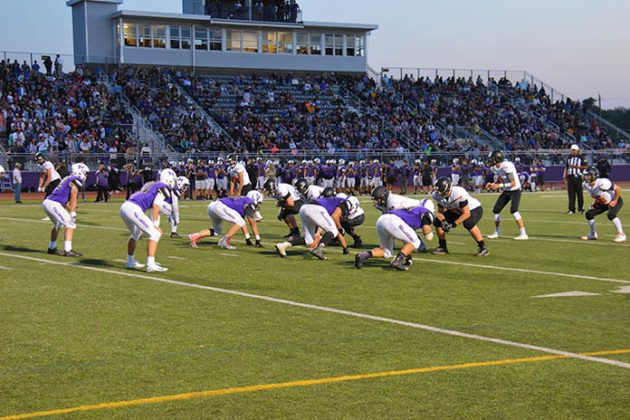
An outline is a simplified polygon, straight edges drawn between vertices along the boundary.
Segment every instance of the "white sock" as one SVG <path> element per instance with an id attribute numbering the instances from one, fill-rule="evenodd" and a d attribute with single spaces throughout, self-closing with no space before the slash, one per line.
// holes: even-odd
<path id="1" fill-rule="evenodd" d="M 520 232 L 520 234 L 525 235 L 526 235 L 526 231 L 525 227 L 521 227 L 523 228 L 519 228 Z"/>
<path id="2" fill-rule="evenodd" d="M 72 249 L 72 241 L 64 241 L 64 251 L 67 252 L 71 251 Z"/>
<path id="3" fill-rule="evenodd" d="M 623 232 L 623 227 L 621 222 L 619 218 L 618 217 L 614 219 L 613 218 L 612 222 L 617 230 L 618 233 L 622 234 Z"/>
<path id="4" fill-rule="evenodd" d="M 49 244 L 49 249 L 55 249 L 57 245 L 56 246 L 56 241 L 50 241 Z"/>
<path id="5" fill-rule="evenodd" d="M 590 231 L 590 235 L 593 236 L 597 235 L 596 234 L 595 225 L 595 221 L 596 220 L 592 219 L 588 221 Z"/>
<path id="6" fill-rule="evenodd" d="M 135 263 L 136 261 L 133 255 L 128 255 L 127 258 L 127 264 L 131 265 Z"/>
<path id="7" fill-rule="evenodd" d="M 151 257 L 149 255 L 147 258 L 147 266 L 151 266 L 155 265 L 155 257 Z"/>

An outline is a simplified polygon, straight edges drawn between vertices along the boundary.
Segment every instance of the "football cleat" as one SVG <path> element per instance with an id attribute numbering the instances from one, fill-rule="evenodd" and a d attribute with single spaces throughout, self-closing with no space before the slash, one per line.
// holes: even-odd
<path id="1" fill-rule="evenodd" d="M 397 256 L 390 264 L 392 267 L 400 271 L 406 271 L 408 270 L 408 266 L 406 264 L 406 258 L 404 257 Z"/>
<path id="2" fill-rule="evenodd" d="M 527 240 L 529 239 L 529 237 L 526 233 L 522 233 L 517 236 L 513 238 L 516 240 L 520 240 L 518 241 Z"/>
<path id="3" fill-rule="evenodd" d="M 618 243 L 622 243 L 627 241 L 627 236 L 623 233 L 618 233 L 615 239 L 614 238 L 614 242 Z"/>
<path id="4" fill-rule="evenodd" d="M 475 255 L 475 256 L 480 257 L 485 257 L 490 255 L 488 248 L 484 246 L 485 247 L 479 247 L 478 251 Z"/>
<path id="5" fill-rule="evenodd" d="M 406 257 L 405 262 L 405 266 L 410 267 L 413 265 L 413 260 L 411 255 L 410 255 Z M 428 250 L 427 251 L 428 253 Z"/>
<path id="6" fill-rule="evenodd" d="M 289 243 L 285 242 L 283 243 L 279 243 L 275 245 L 275 248 L 280 257 L 285 258 L 287 257 L 286 249 L 288 248 L 287 244 Z"/>
<path id="7" fill-rule="evenodd" d="M 598 235 L 597 233 L 593 234 L 589 233 L 589 234 L 583 236 L 579 239 L 586 241 L 591 240 L 596 240 L 598 239 Z"/>
<path id="8" fill-rule="evenodd" d="M 179 239 L 183 237 L 178 233 L 176 232 L 171 232 L 170 237 L 172 239 Z"/>
<path id="9" fill-rule="evenodd" d="M 323 252 L 324 245 L 322 244 L 319 245 L 310 251 L 312 255 L 321 260 L 325 260 L 327 259 Z"/>
<path id="10" fill-rule="evenodd" d="M 47 253 L 47 254 L 54 255 L 63 255 L 63 252 L 59 250 L 56 248 L 48 248 Z"/>
<path id="11" fill-rule="evenodd" d="M 357 238 L 352 246 L 354 248 L 362 248 L 363 244 L 362 238 L 358 237 Z"/>
<path id="12" fill-rule="evenodd" d="M 449 254 L 449 252 L 447 248 L 445 248 L 439 247 L 432 251 L 432 254 L 437 255 L 444 255 Z"/>
<path id="13" fill-rule="evenodd" d="M 77 252 L 71 249 L 70 251 L 64 251 L 63 255 L 67 257 L 81 257 L 83 254 Z"/>
<path id="14" fill-rule="evenodd" d="M 47 216 L 45 216 L 45 217 L 40 220 L 42 221 L 51 221 L 51 219 Z"/>
<path id="15" fill-rule="evenodd" d="M 489 239 L 497 239 L 501 236 L 496 232 L 492 233 L 492 234 L 485 236 Z"/>
<path id="16" fill-rule="evenodd" d="M 141 263 L 134 259 L 133 262 L 129 263 L 127 263 L 126 268 L 126 269 L 131 270 L 137 269 L 141 269 L 145 268 L 145 265 Z"/>
<path id="17" fill-rule="evenodd" d="M 146 272 L 150 273 L 153 272 L 167 272 L 169 268 L 163 267 L 157 263 L 153 264 L 146 267 Z"/>
<path id="18" fill-rule="evenodd" d="M 421 243 L 417 250 L 416 251 L 420 253 L 427 253 L 430 251 L 424 242 L 425 241 L 421 241 Z"/>
<path id="19" fill-rule="evenodd" d="M 360 269 L 362 268 L 364 263 L 369 259 L 369 253 L 367 252 L 362 252 L 355 255 L 355 268 Z"/>
<path id="20" fill-rule="evenodd" d="M 190 242 L 191 247 L 194 248 L 198 248 L 198 244 L 197 242 L 199 239 L 198 235 L 194 234 L 187 235 Z"/>
<path id="21" fill-rule="evenodd" d="M 228 250 L 232 250 L 236 249 L 235 247 L 230 244 L 230 238 L 229 238 L 226 236 L 225 236 L 218 242 L 218 246 Z"/>

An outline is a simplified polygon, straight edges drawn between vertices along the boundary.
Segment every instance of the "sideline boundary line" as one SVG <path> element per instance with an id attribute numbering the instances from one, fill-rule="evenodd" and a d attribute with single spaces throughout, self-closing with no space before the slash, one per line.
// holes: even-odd
<path id="1" fill-rule="evenodd" d="M 0 420 L 21 420 L 31 418 L 100 410 L 171 402 L 222 396 L 224 395 L 239 394 L 290 388 L 305 387 L 328 384 L 418 374 L 439 372 L 484 367 L 489 367 L 540 362 L 544 361 L 568 359 L 568 356 L 554 355 L 523 358 L 505 359 L 481 362 L 473 362 L 451 365 L 447 365 L 400 370 L 348 375 L 315 379 L 310 379 L 268 384 L 262 384 L 185 393 L 174 394 L 138 399 L 109 402 L 58 409 L 25 413 L 0 417 Z M 609 355 L 630 353 L 630 349 L 582 353 L 582 355 Z"/>
<path id="2" fill-rule="evenodd" d="M 373 321 L 397 325 L 452 336 L 503 345 L 551 354 L 558 355 L 630 369 L 630 363 L 590 356 L 585 356 L 578 353 L 497 338 L 479 335 L 417 323 L 345 310 L 332 307 L 322 306 L 305 303 L 284 299 L 227 289 L 208 286 L 130 272 L 126 272 L 44 259 L 18 255 L 12 253 L 0 252 L 0 255 L 31 261 L 49 264 L 77 268 L 86 270 L 135 278 L 145 279 L 157 282 L 212 291 L 219 293 L 276 303 L 296 307 Z"/>

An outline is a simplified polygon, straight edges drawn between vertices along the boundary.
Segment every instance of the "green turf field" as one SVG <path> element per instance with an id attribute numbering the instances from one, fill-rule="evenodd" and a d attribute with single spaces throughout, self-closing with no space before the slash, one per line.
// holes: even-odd
<path id="1" fill-rule="evenodd" d="M 449 235 L 450 256 L 415 254 L 413 268 L 403 273 L 391 269 L 387 261 L 370 260 L 362 271 L 353 268 L 353 256 L 343 256 L 339 247 L 326 248 L 328 261 L 315 260 L 301 248 L 289 249 L 289 259 L 279 259 L 272 247 L 288 230 L 276 220 L 276 210 L 271 202 L 264 203 L 261 230 L 265 249 L 248 248 L 238 241 L 234 251 L 219 250 L 214 239 L 203 242 L 199 249 L 191 249 L 185 240 L 162 239 L 157 259 L 171 270 L 164 274 L 125 271 L 127 231 L 118 214 L 119 203 L 80 205 L 74 248 L 85 256 L 75 260 L 45 254 L 50 228 L 39 203 L 0 206 L 0 418 L 29 418 L 37 414 L 61 418 L 390 418 L 630 418 L 630 245 L 613 243 L 613 227 L 603 215 L 598 220 L 600 241 L 586 243 L 577 239 L 588 230 L 582 215 L 565 216 L 565 193 L 524 194 L 521 207 L 531 241 L 512 241 L 518 230 L 506 211 L 501 239 L 488 242 L 490 257 L 474 258 L 476 244 L 461 227 Z M 190 233 L 209 226 L 205 202 L 183 202 L 181 233 Z M 367 223 L 358 229 L 367 244 L 376 245 L 376 211 L 366 198 Z M 478 195 L 484 205 L 483 233 L 492 232 L 491 208 L 496 195 Z M 537 296 L 573 291 L 588 292 L 593 296 L 541 298 Z M 138 257 L 144 263 L 146 241 L 140 242 Z"/>

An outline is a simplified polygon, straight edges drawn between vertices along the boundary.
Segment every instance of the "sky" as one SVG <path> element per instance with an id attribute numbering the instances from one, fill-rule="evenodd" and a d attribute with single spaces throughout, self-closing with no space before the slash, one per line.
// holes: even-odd
<path id="1" fill-rule="evenodd" d="M 630 0 L 530 0 L 523 2 L 499 0 L 299 0 L 305 20 L 378 24 L 379 28 L 369 39 L 368 65 L 376 69 L 401 67 L 414 68 L 526 70 L 557 90 L 575 99 L 601 95 L 603 108 L 630 107 Z M 64 0 L 1 0 L 0 27 L 0 51 L 23 51 L 73 53 L 71 11 Z M 123 9 L 182 13 L 181 0 L 124 0 Z M 8 53 L 9 57 L 28 58 L 28 56 Z"/>

